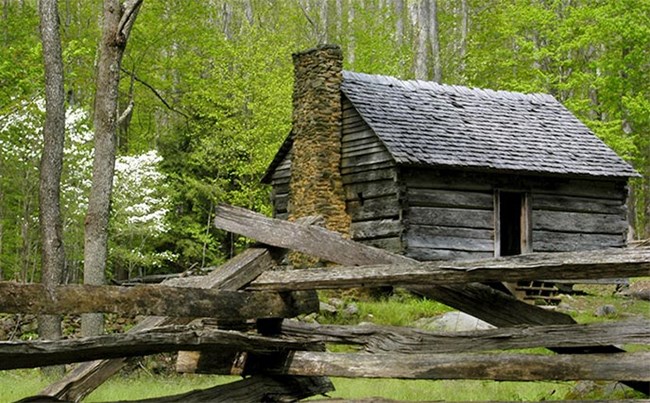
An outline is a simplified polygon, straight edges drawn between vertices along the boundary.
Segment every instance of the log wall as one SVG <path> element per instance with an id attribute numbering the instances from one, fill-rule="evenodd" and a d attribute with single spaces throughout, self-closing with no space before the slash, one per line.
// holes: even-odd
<path id="1" fill-rule="evenodd" d="M 273 217 L 280 219 L 288 219 L 288 207 L 290 196 L 291 159 L 291 150 L 289 150 L 282 161 L 271 175 L 271 182 L 272 188 L 271 197 L 271 201 L 273 205 Z"/>
<path id="2" fill-rule="evenodd" d="M 605 181 L 549 178 L 515 175 L 495 175 L 482 173 L 405 169 L 400 176 L 405 188 L 402 200 L 404 231 L 403 239 L 406 255 L 418 260 L 456 259 L 489 257 L 494 255 L 495 235 L 494 196 L 495 189 L 529 193 L 532 204 L 532 250 L 536 252 L 561 252 L 624 246 L 627 233 L 626 186 L 624 181 Z"/>
<path id="3" fill-rule="evenodd" d="M 420 170 L 404 170 L 402 177 L 405 189 L 403 202 L 405 226 L 404 239 L 406 255 L 417 260 L 427 260 L 481 258 L 494 256 L 494 207 L 492 186 L 483 182 L 475 182 L 472 178 L 457 174 Z"/>
<path id="4" fill-rule="evenodd" d="M 369 126 L 364 121 L 348 99 L 343 99 L 342 152 L 341 169 L 346 197 L 346 209 L 351 218 L 350 236 L 355 240 L 398 253 L 402 250 L 400 237 L 402 232 L 401 215 L 401 207 L 399 201 L 399 188 L 397 182 L 397 171 L 392 157 Z"/>

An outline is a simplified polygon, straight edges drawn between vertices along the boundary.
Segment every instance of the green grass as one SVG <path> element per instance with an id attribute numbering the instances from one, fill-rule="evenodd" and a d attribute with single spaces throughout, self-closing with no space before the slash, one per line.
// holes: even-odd
<path id="1" fill-rule="evenodd" d="M 231 382 L 241 378 L 233 376 L 213 376 L 186 374 L 164 375 L 153 375 L 140 372 L 138 375 L 126 377 L 115 377 L 106 382 L 90 395 L 85 401 L 90 402 L 100 402 L 141 399 L 174 395 L 184 393 L 192 390 L 209 388 L 217 385 Z"/>
<path id="2" fill-rule="evenodd" d="M 354 379 L 334 378 L 333 382 L 337 390 L 327 395 L 334 397 L 353 399 L 358 398 L 379 397 L 398 400 L 424 400 L 428 401 L 437 400 L 457 401 L 482 400 L 503 401 L 508 400 L 512 401 L 529 400 L 561 400 L 572 389 L 572 384 L 567 382 L 537 382 L 533 383 L 513 382 L 471 381 L 467 380 L 457 381 L 398 380 L 394 379 Z"/>
<path id="3" fill-rule="evenodd" d="M 405 326 L 412 326 L 415 321 L 421 318 L 428 317 L 434 317 L 443 313 L 451 311 L 452 309 L 438 302 L 424 298 L 417 297 L 403 291 L 398 290 L 395 294 L 389 297 L 384 297 L 377 300 L 373 300 L 347 301 L 356 304 L 359 309 L 358 314 L 351 316 L 342 315 L 330 316 L 326 316 L 319 318 L 319 322 L 329 324 L 339 324 L 354 325 L 363 322 L 369 322 L 380 325 Z"/>
<path id="4" fill-rule="evenodd" d="M 93 402 L 140 399 L 179 394 L 197 389 L 203 389 L 230 382 L 241 378 L 236 377 L 197 375 L 190 374 L 154 375 L 144 371 L 138 371 L 129 376 L 117 375 L 103 384 L 84 401 Z M 36 395 L 51 382 L 43 377 L 38 369 L 0 371 L 0 403 L 11 402 L 30 396 Z"/>

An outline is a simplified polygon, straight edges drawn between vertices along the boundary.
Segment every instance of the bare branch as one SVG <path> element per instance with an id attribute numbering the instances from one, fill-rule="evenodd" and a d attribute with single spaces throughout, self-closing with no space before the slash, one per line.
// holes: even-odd
<path id="1" fill-rule="evenodd" d="M 131 98 L 127 107 L 122 113 L 120 117 L 118 119 L 118 126 L 121 126 L 126 120 L 132 114 L 134 106 L 134 101 L 132 97 Z"/>
<path id="2" fill-rule="evenodd" d="M 172 107 L 154 87 L 145 81 L 138 77 L 135 73 L 125 69 L 121 66 L 121 71 L 128 75 L 133 79 L 146 87 L 162 102 L 165 107 L 171 111 L 181 115 L 189 120 L 189 116 L 187 114 Z"/>
<path id="3" fill-rule="evenodd" d="M 122 16 L 118 24 L 118 28 L 116 34 L 118 43 L 123 46 L 126 45 L 130 32 L 135 21 L 140 8 L 144 0 L 128 0 L 122 5 L 123 11 Z"/>

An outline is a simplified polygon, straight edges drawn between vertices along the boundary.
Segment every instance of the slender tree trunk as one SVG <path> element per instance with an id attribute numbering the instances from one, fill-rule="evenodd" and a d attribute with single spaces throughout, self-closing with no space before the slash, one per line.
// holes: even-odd
<path id="1" fill-rule="evenodd" d="M 459 68 L 459 74 L 464 77 L 466 66 L 467 44 L 469 32 L 469 6 L 467 0 L 461 0 L 461 7 L 460 11 L 461 17 L 460 37 L 459 56 L 460 63 Z"/>
<path id="2" fill-rule="evenodd" d="M 355 2 L 351 0 L 348 4 L 348 35 L 349 39 L 348 48 L 348 53 L 347 58 L 350 66 L 354 66 L 355 58 L 355 29 L 354 25 L 355 15 Z"/>
<path id="3" fill-rule="evenodd" d="M 328 43 L 329 38 L 328 33 L 328 27 L 329 23 L 328 18 L 328 13 L 329 9 L 328 5 L 328 1 L 321 1 L 319 9 L 319 24 L 320 30 L 319 37 L 319 43 Z"/>
<path id="4" fill-rule="evenodd" d="M 417 5 L 417 24 L 416 26 L 417 30 L 416 56 L 414 70 L 415 78 L 421 80 L 427 80 L 427 39 L 430 23 L 428 16 L 428 0 L 420 0 Z"/>
<path id="5" fill-rule="evenodd" d="M 252 26 L 254 22 L 254 18 L 253 5 L 251 0 L 247 0 L 245 3 L 245 15 L 249 25 Z"/>
<path id="6" fill-rule="evenodd" d="M 342 22 L 343 16 L 343 0 L 336 0 L 335 4 L 336 24 L 336 39 L 338 43 L 340 43 L 343 36 L 343 26 Z"/>
<path id="7" fill-rule="evenodd" d="M 22 201 L 22 218 L 20 227 L 21 245 L 20 257 L 21 273 L 21 281 L 26 282 L 28 281 L 29 275 L 30 263 L 32 259 L 31 253 L 32 249 L 32 196 L 33 196 L 32 179 L 27 171 L 23 177 L 24 191 L 24 197 Z"/>
<path id="8" fill-rule="evenodd" d="M 431 53 L 433 65 L 433 81 L 440 83 L 442 82 L 442 68 L 440 47 L 439 34 L 438 13 L 437 0 L 429 0 L 429 39 L 431 46 Z"/>
<path id="9" fill-rule="evenodd" d="M 45 83 L 46 114 L 43 132 L 44 142 L 40 166 L 39 202 L 39 217 L 42 247 L 42 268 L 41 281 L 47 290 L 52 290 L 62 282 L 65 259 L 62 230 L 62 221 L 60 205 L 60 190 L 65 132 L 65 106 L 64 77 L 57 0 L 40 0 L 39 5 L 41 39 L 43 47 Z M 57 315 L 39 315 L 38 320 L 39 338 L 55 340 L 61 338 L 61 317 Z M 57 366 L 45 370 L 50 375 L 64 375 L 64 366 Z"/>
<path id="10" fill-rule="evenodd" d="M 394 0 L 394 11 L 396 16 L 395 35 L 395 42 L 398 47 L 401 47 L 403 43 L 404 33 L 404 17 L 403 19 L 404 11 L 404 0 Z"/>
<path id="11" fill-rule="evenodd" d="M 103 7 L 103 22 L 102 37 L 99 49 L 99 59 L 96 80 L 96 90 L 94 110 L 95 148 L 92 183 L 85 223 L 84 248 L 84 284 L 105 284 L 105 275 L 108 252 L 108 230 L 116 148 L 116 137 L 118 126 L 118 94 L 121 62 L 131 29 L 143 0 L 128 0 L 122 5 L 119 0 L 105 0 Z M 103 314 L 87 314 L 82 316 L 82 335 L 87 336 L 99 334 L 103 332 Z"/>

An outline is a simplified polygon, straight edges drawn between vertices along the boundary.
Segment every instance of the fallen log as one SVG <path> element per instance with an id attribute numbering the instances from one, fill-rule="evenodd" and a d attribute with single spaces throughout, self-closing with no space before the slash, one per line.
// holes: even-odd
<path id="1" fill-rule="evenodd" d="M 611 380 L 626 379 L 631 381 L 650 382 L 650 352 L 605 354 L 545 355 L 523 354 L 450 354 L 346 353 L 308 352 L 298 351 L 291 354 L 282 366 L 265 369 L 266 373 L 302 376 L 318 376 L 362 378 L 435 379 L 468 379 L 506 381 L 532 381 L 555 380 L 559 381 L 580 380 Z"/>
<path id="2" fill-rule="evenodd" d="M 555 253 L 539 253 L 498 258 L 466 261 L 446 261 L 395 263 L 391 264 L 342 267 L 315 268 L 296 270 L 276 270 L 264 272 L 249 285 L 249 290 L 271 290 L 275 291 L 393 286 L 434 285 L 442 285 L 477 282 L 495 282 L 544 279 L 549 278 L 568 280 L 607 278 L 618 275 L 626 277 L 645 276 L 650 275 L 650 248 L 641 248 Z"/>
<path id="3" fill-rule="evenodd" d="M 228 351 L 232 352 L 243 351 L 266 353 L 293 350 L 313 350 L 316 345 L 312 340 L 295 339 L 287 340 L 234 331 L 216 329 L 196 330 L 189 330 L 184 326 L 170 326 L 136 333 L 114 334 L 82 338 L 51 341 L 43 340 L 16 342 L 0 342 L 0 370 L 3 370 L 65 364 L 84 361 L 146 355 L 164 352 L 173 352 L 184 349 L 200 351 Z"/>
<path id="4" fill-rule="evenodd" d="M 36 314 L 77 314 L 93 312 L 111 312 L 126 315 L 162 315 L 180 317 L 194 317 L 209 316 L 217 319 L 237 321 L 249 319 L 280 317 L 290 317 L 318 311 L 318 297 L 313 293 L 292 293 L 227 291 L 198 288 L 176 287 L 157 285 L 145 285 L 129 287 L 98 285 L 64 285 L 48 290 L 41 284 L 36 283 L 28 284 L 9 282 L 0 282 L 0 295 L 5 296 L 0 301 L 0 312 Z"/>
<path id="5" fill-rule="evenodd" d="M 495 350 L 524 349 L 542 347 L 584 347 L 596 345 L 619 344 L 637 344 L 650 345 L 650 320 L 639 320 L 611 323 L 599 323 L 580 325 L 559 325 L 500 328 L 476 331 L 452 332 L 434 332 L 415 328 L 371 325 L 353 326 L 310 324 L 293 320 L 283 320 L 281 334 L 285 340 L 300 340 L 316 342 L 360 346 L 365 352 L 374 353 L 388 352 L 417 354 L 422 353 L 453 353 Z"/>

